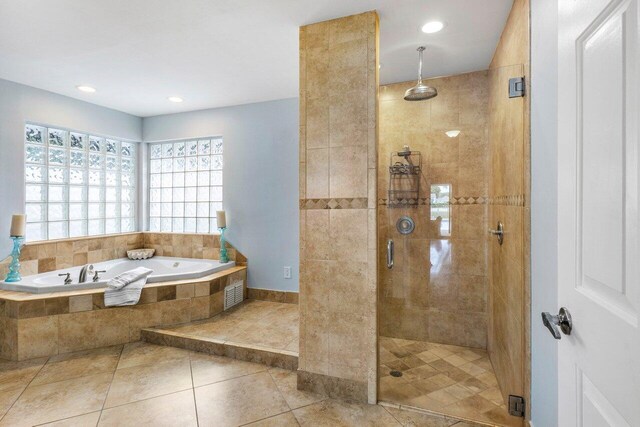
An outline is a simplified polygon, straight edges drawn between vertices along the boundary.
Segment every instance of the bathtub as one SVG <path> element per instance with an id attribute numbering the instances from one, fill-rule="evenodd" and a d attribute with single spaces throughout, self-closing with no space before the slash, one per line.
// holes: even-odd
<path id="1" fill-rule="evenodd" d="M 0 289 L 4 290 L 34 293 L 39 294 L 44 293 L 61 292 L 86 289 L 97 289 L 104 288 L 108 280 L 124 272 L 137 267 L 145 267 L 154 271 L 148 276 L 147 283 L 194 279 L 209 275 L 235 266 L 235 262 L 221 263 L 217 260 L 167 257 L 158 256 L 145 260 L 130 260 L 126 258 L 117 259 L 93 264 L 95 270 L 107 270 L 99 275 L 100 279 L 96 283 L 92 281 L 93 275 L 88 273 L 84 283 L 78 283 L 79 274 L 82 267 L 74 267 L 23 277 L 22 281 L 9 283 L 0 281 Z M 64 278 L 57 275 L 71 272 L 72 283 L 64 284 Z"/>

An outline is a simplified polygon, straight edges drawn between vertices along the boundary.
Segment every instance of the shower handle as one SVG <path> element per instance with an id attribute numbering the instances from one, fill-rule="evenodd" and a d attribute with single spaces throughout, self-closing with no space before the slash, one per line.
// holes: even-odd
<path id="1" fill-rule="evenodd" d="M 392 239 L 389 239 L 387 243 L 387 267 L 388 269 L 392 269 L 394 265 L 394 243 Z"/>

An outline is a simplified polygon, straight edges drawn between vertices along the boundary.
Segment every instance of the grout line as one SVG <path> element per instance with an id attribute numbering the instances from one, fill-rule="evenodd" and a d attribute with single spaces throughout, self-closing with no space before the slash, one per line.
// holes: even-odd
<path id="1" fill-rule="evenodd" d="M 195 385 L 193 376 L 192 357 L 192 353 L 189 353 L 189 361 L 191 380 L 192 385 L 191 389 L 193 397 L 196 419 L 197 427 L 200 423 L 198 413 L 197 403 L 195 391 Z"/>
<path id="2" fill-rule="evenodd" d="M 243 424 L 240 424 L 239 427 L 251 425 L 251 424 L 270 419 L 274 418 L 283 414 L 290 413 L 295 417 L 292 412 L 291 410 L 287 411 L 286 411 L 276 414 L 263 418 L 251 421 L 251 422 Z M 297 423 L 297 418 L 296 421 Z"/>
<path id="3" fill-rule="evenodd" d="M 116 365 L 116 369 L 114 369 L 108 389 L 103 402 L 101 410 L 100 415 L 98 418 L 98 421 L 96 425 L 98 425 L 102 416 L 106 402 L 107 401 L 114 378 L 117 371 L 117 367 L 120 362 L 124 349 L 125 345 L 122 345 L 119 356 L 118 357 L 118 362 Z"/>
<path id="4" fill-rule="evenodd" d="M 80 414 L 67 417 L 59 419 L 47 421 L 43 423 L 41 423 L 34 425 L 34 427 L 43 426 L 51 423 L 63 421 L 72 419 L 78 417 L 80 417 L 91 414 L 101 412 L 100 410 L 95 410 L 97 411 L 92 411 Z M 98 417 L 98 421 L 96 422 L 96 427 L 97 427 L 97 422 L 98 422 L 100 417 Z"/>
<path id="5" fill-rule="evenodd" d="M 377 404 L 379 405 L 377 406 L 381 406 L 384 410 L 387 413 L 394 419 L 402 426 L 405 426 L 405 424 L 404 424 L 388 410 L 386 406 Z"/>
<path id="6" fill-rule="evenodd" d="M 4 418 L 18 401 L 37 376 L 47 364 L 49 362 L 50 358 L 51 357 L 47 357 L 47 359 L 36 373 L 27 384 L 15 400 L 7 410 L 0 418 L 0 420 L 4 419 Z"/>

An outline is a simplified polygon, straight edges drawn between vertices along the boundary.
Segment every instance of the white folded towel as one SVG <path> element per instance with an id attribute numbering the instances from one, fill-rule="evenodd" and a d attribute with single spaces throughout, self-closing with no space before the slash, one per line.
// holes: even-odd
<path id="1" fill-rule="evenodd" d="M 154 271 L 143 267 L 139 267 L 121 274 L 108 281 L 104 298 L 105 306 L 124 306 L 137 304 L 140 298 L 142 289 L 146 283 L 148 276 Z"/>

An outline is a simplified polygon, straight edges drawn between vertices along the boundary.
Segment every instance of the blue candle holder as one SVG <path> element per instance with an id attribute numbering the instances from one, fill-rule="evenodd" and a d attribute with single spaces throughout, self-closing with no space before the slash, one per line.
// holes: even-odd
<path id="1" fill-rule="evenodd" d="M 218 228 L 220 232 L 220 260 L 218 260 L 222 263 L 226 263 L 230 261 L 229 260 L 226 247 L 226 241 L 224 235 L 226 228 L 227 227 L 220 227 L 222 228 Z"/>
<path id="2" fill-rule="evenodd" d="M 20 236 L 10 236 L 13 241 L 13 249 L 11 254 L 12 260 L 9 266 L 9 272 L 4 282 L 17 282 L 21 280 L 19 259 L 22 245 L 24 241 L 24 237 Z"/>

